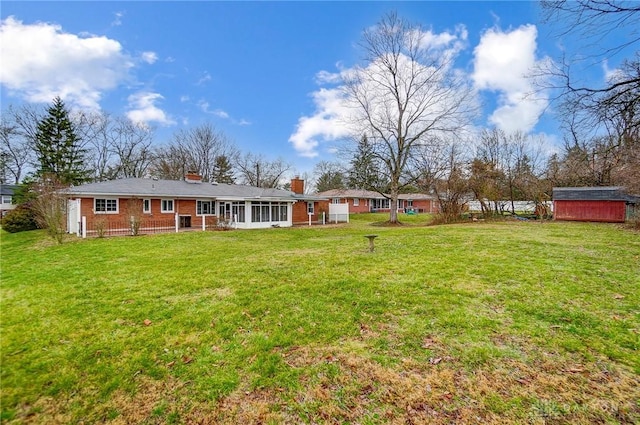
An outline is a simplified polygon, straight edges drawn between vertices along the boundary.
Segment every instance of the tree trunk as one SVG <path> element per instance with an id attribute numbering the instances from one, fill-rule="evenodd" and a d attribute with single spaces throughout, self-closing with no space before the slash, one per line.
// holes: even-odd
<path id="1" fill-rule="evenodd" d="M 389 222 L 392 224 L 396 224 L 398 223 L 398 219 L 397 214 L 398 195 L 397 193 L 393 193 L 391 194 L 390 205 L 390 215 Z"/>

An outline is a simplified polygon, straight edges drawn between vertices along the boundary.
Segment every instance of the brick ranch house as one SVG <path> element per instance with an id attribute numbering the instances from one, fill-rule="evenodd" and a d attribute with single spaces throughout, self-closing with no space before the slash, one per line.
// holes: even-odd
<path id="1" fill-rule="evenodd" d="M 348 204 L 350 213 L 381 212 L 389 212 L 390 208 L 390 200 L 386 197 L 377 192 L 364 190 L 344 189 L 334 189 L 318 193 L 317 196 L 330 199 L 331 204 Z M 436 198 L 428 194 L 416 193 L 410 194 L 399 194 L 398 201 L 398 212 L 434 213 L 439 211 Z"/>
<path id="2" fill-rule="evenodd" d="M 309 211 L 321 211 L 321 205 L 328 202 L 323 198 L 304 194 L 304 181 L 296 178 L 291 181 L 292 191 L 231 184 L 205 183 L 198 174 L 187 174 L 184 180 L 164 180 L 145 178 L 131 178 L 86 184 L 66 189 L 65 194 L 68 200 L 67 218 L 67 232 L 85 236 L 95 234 L 99 226 L 126 231 L 133 216 L 140 220 L 143 233 L 146 226 L 167 231 L 193 228 L 202 229 L 224 222 L 233 228 L 248 229 L 275 227 L 289 227 L 294 224 L 309 222 Z M 315 212 L 310 219 L 317 222 L 319 215 Z"/>
<path id="3" fill-rule="evenodd" d="M 630 219 L 633 214 L 640 212 L 640 197 L 627 194 L 624 187 L 554 187 L 552 196 L 554 207 L 554 219 L 568 221 L 585 221 L 622 223 Z"/>

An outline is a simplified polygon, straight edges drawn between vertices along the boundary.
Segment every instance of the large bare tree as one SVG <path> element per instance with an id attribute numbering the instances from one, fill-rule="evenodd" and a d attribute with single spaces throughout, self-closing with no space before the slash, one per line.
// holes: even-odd
<path id="1" fill-rule="evenodd" d="M 469 84 L 453 66 L 455 52 L 437 48 L 429 44 L 426 35 L 421 26 L 410 24 L 393 12 L 382 18 L 376 26 L 365 30 L 360 44 L 365 56 L 365 64 L 349 72 L 344 73 L 344 95 L 352 114 L 350 118 L 356 140 L 365 135 L 371 147 L 373 157 L 384 167 L 380 170 L 389 184 L 390 212 L 389 223 L 397 223 L 397 201 L 401 188 L 411 182 L 408 166 L 416 147 L 435 134 L 453 133 L 465 127 L 474 108 Z"/>

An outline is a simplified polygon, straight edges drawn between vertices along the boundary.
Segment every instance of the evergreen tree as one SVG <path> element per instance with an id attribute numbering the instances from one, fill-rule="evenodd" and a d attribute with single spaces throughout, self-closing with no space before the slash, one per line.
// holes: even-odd
<path id="1" fill-rule="evenodd" d="M 380 174 L 379 167 L 376 166 L 373 148 L 366 136 L 363 136 L 359 143 L 350 163 L 351 166 L 349 170 L 348 179 L 347 183 L 349 188 L 354 189 L 374 190 L 383 191 L 386 187 Z"/>
<path id="2" fill-rule="evenodd" d="M 35 174 L 39 177 L 54 175 L 64 185 L 76 185 L 88 181 L 88 174 L 85 168 L 85 158 L 86 152 L 80 145 L 80 140 L 77 135 L 75 127 L 69 117 L 69 113 L 61 99 L 57 96 L 47 111 L 47 115 L 38 123 L 34 146 L 39 164 L 39 168 Z"/>
<path id="3" fill-rule="evenodd" d="M 345 189 L 343 173 L 335 171 L 327 171 L 321 174 L 316 183 L 316 189 L 318 192 L 322 192 L 333 189 Z"/>
<path id="4" fill-rule="evenodd" d="M 212 181 L 214 182 L 230 184 L 234 184 L 235 180 L 233 174 L 233 168 L 229 159 L 226 155 L 218 155 L 215 159 L 212 176 Z"/>

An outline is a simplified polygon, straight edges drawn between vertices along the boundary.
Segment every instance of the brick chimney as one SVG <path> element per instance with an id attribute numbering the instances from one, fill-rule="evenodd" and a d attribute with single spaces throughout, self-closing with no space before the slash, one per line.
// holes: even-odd
<path id="1" fill-rule="evenodd" d="M 189 171 L 185 174 L 185 181 L 188 183 L 201 183 L 202 181 L 202 176 L 200 176 L 197 172 Z"/>
<path id="2" fill-rule="evenodd" d="M 291 191 L 295 193 L 296 194 L 304 194 L 304 180 L 300 179 L 299 176 L 295 176 L 291 181 Z"/>

